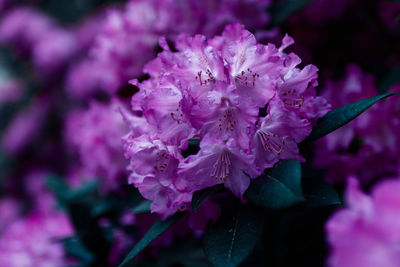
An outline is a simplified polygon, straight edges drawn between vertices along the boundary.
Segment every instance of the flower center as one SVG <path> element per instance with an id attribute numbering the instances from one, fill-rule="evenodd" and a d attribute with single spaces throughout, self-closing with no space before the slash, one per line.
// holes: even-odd
<path id="1" fill-rule="evenodd" d="M 176 109 L 176 110 L 170 113 L 171 118 L 179 124 L 182 122 L 183 118 L 183 114 L 181 106 L 181 104 L 179 104 L 179 105 Z"/>
<path id="2" fill-rule="evenodd" d="M 249 68 L 248 67 L 247 71 L 241 71 L 241 73 L 235 77 L 235 80 L 240 83 L 245 85 L 246 86 L 250 86 L 251 84 L 254 88 L 257 78 L 261 76 L 257 73 L 255 73 Z"/>
<path id="3" fill-rule="evenodd" d="M 289 90 L 286 92 L 282 93 L 282 100 L 284 104 L 290 107 L 295 108 L 299 108 L 303 105 L 304 101 L 304 97 L 302 96 L 301 95 L 300 99 L 298 95 L 296 95 L 296 91 L 294 88 L 293 90 Z"/>
<path id="4" fill-rule="evenodd" d="M 264 149 L 267 151 L 273 152 L 279 155 L 284 151 L 284 144 L 285 144 L 284 140 L 279 137 L 281 136 L 271 133 L 260 130 L 258 132 L 257 130 L 257 135 L 262 144 Z"/>
<path id="5" fill-rule="evenodd" d="M 211 175 L 211 176 L 221 180 L 223 182 L 225 182 L 229 174 L 231 164 L 229 156 L 227 152 L 222 152 L 218 158 L 216 163 L 213 165 L 213 169 Z"/>
<path id="6" fill-rule="evenodd" d="M 232 108 L 227 108 L 219 119 L 219 130 L 222 131 L 222 130 L 233 131 L 235 126 L 236 126 L 236 120 L 234 116 Z"/>
<path id="7" fill-rule="evenodd" d="M 207 69 L 205 74 L 201 71 L 198 72 L 196 77 L 194 78 L 200 82 L 200 85 L 206 85 L 212 82 L 215 82 L 215 79 L 212 73 L 209 69 Z M 204 78 L 203 76 L 204 74 Z"/>
<path id="8" fill-rule="evenodd" d="M 155 165 L 153 166 L 155 171 L 160 172 L 158 173 L 163 173 L 168 166 L 169 160 L 170 158 L 168 154 L 164 151 L 159 151 L 158 153 L 157 151 L 157 156 Z"/>

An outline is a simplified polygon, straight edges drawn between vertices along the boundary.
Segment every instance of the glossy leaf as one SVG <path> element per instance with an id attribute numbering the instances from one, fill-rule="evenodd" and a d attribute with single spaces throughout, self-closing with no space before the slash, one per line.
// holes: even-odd
<path id="1" fill-rule="evenodd" d="M 125 266 L 144 249 L 158 237 L 163 233 L 172 225 L 180 219 L 185 213 L 177 213 L 164 221 L 160 220 L 160 219 L 156 221 L 143 237 L 130 252 L 119 266 L 121 266 L 119 267 Z"/>
<path id="2" fill-rule="evenodd" d="M 322 118 L 318 121 L 311 134 L 305 141 L 313 141 L 319 138 L 324 136 L 348 123 L 365 111 L 373 105 L 378 101 L 390 96 L 394 95 L 396 93 L 388 93 L 368 98 L 340 107 L 329 112 Z"/>
<path id="3" fill-rule="evenodd" d="M 220 191 L 224 188 L 224 186 L 220 184 L 221 185 L 218 185 L 211 187 L 195 192 L 192 199 L 192 203 L 191 203 L 193 211 L 197 211 L 201 204 L 203 202 L 210 196 Z"/>
<path id="4" fill-rule="evenodd" d="M 321 179 L 311 179 L 307 181 L 304 181 L 303 185 L 304 195 L 306 199 L 306 205 L 309 207 L 317 207 L 333 205 L 338 205 L 342 204 L 338 194 L 331 184 L 326 182 Z"/>
<path id="5" fill-rule="evenodd" d="M 140 203 L 132 208 L 132 212 L 135 213 L 139 214 L 140 213 L 145 213 L 150 212 L 151 201 L 150 200 L 146 200 L 141 202 Z"/>
<path id="6" fill-rule="evenodd" d="M 284 160 L 276 164 L 268 173 L 261 176 L 252 182 L 249 188 L 245 194 L 245 196 L 248 200 L 256 205 L 267 208 L 276 209 L 286 208 L 303 201 L 303 195 L 301 187 L 301 166 L 299 161 L 295 160 Z"/>
<path id="7" fill-rule="evenodd" d="M 239 265 L 253 250 L 262 234 L 264 222 L 263 210 L 247 205 L 248 206 L 243 206 L 232 216 L 226 216 L 221 218 L 217 223 L 209 225 L 206 230 L 204 237 L 203 244 L 204 251 L 210 262 L 215 266 L 227 267 Z"/>

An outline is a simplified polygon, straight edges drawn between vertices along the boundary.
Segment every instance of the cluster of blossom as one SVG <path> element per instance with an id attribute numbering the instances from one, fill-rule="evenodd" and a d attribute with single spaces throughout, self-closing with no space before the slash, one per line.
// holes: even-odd
<path id="1" fill-rule="evenodd" d="M 176 45 L 178 52 L 172 52 L 164 39 L 160 38 L 160 44 L 164 51 L 154 60 L 147 64 L 144 70 L 150 75 L 150 79 L 140 83 L 131 81 L 141 89 L 132 99 L 133 111 L 142 111 L 147 123 L 140 134 L 131 132 L 124 138 L 125 156 L 130 159 L 129 169 L 131 173 L 128 181 L 135 185 L 144 197 L 152 200 L 152 211 L 162 214 L 164 218 L 180 210 L 187 210 L 194 191 L 222 183 L 236 196 L 242 198 L 252 178 L 259 176 L 266 168 L 270 168 L 281 159 L 295 158 L 304 161 L 303 157 L 299 154 L 297 144 L 309 135 L 314 121 L 324 115 L 330 107 L 324 98 L 316 96 L 317 68 L 311 64 L 301 69 L 296 66 L 302 61 L 294 53 L 286 54 L 283 50 L 294 42 L 291 37 L 286 36 L 281 47 L 277 48 L 272 44 L 264 45 L 257 43 L 255 37 L 240 24 L 231 24 L 226 27 L 223 34 L 207 41 L 203 35 L 193 36 L 181 35 L 177 38 Z M 200 140 L 200 152 L 183 159 L 181 152 L 187 147 L 190 139 Z"/>
<path id="2" fill-rule="evenodd" d="M 86 178 L 94 179 L 98 177 L 102 177 L 102 186 L 103 190 L 107 191 L 118 188 L 121 183 L 121 178 L 124 178 L 126 163 L 123 154 L 121 139 L 128 132 L 128 128 L 124 122 L 120 112 L 123 110 L 122 103 L 115 101 L 109 104 L 104 104 L 92 101 L 88 110 L 75 110 L 71 112 L 66 120 L 65 133 L 66 145 L 70 148 L 75 148 L 70 151 L 76 150 L 80 158 L 79 162 L 82 166 L 79 173 Z"/>
<path id="3" fill-rule="evenodd" d="M 0 44 L 8 44 L 18 48 L 18 52 L 31 57 L 36 70 L 41 76 L 48 77 L 56 71 L 60 70 L 71 58 L 76 52 L 78 48 L 75 36 L 72 31 L 63 28 L 58 25 L 51 19 L 32 8 L 26 7 L 20 7 L 9 10 L 0 20 Z"/>
<path id="4" fill-rule="evenodd" d="M 347 207 L 340 210 L 330 218 L 326 225 L 326 229 L 331 250 L 330 256 L 328 262 L 328 266 L 335 267 L 343 266 L 364 267 L 370 267 L 381 266 L 394 267 L 400 265 L 400 253 L 398 245 L 400 241 L 400 197 L 399 193 L 400 187 L 400 182 L 399 178 L 393 178 L 382 181 L 374 187 L 371 195 L 367 195 L 360 190 L 358 181 L 356 177 L 349 177 L 347 186 L 346 195 Z"/>
<path id="5" fill-rule="evenodd" d="M 90 56 L 86 59 L 79 62 L 71 69 L 67 79 L 67 88 L 72 96 L 81 97 L 89 95 L 96 91 L 100 90 L 112 95 L 132 77 L 140 75 L 146 62 L 155 56 L 157 41 L 160 35 L 165 35 L 174 39 L 177 34 L 182 33 L 194 34 L 200 33 L 209 37 L 219 33 L 226 24 L 231 22 L 240 21 L 250 28 L 265 26 L 269 19 L 268 15 L 265 11 L 271 0 L 248 0 L 244 1 L 234 0 L 181 1 L 161 0 L 130 0 L 123 9 L 116 9 L 108 10 L 106 19 L 102 22 L 101 32 L 96 36 L 95 41 L 90 50 Z"/>
<path id="6" fill-rule="evenodd" d="M 326 179 L 333 183 L 341 183 L 348 174 L 356 174 L 362 183 L 367 183 L 380 177 L 396 173 L 399 162 L 400 151 L 398 149 L 400 146 L 397 135 L 400 129 L 398 100 L 396 96 L 389 101 L 383 101 L 379 103 L 347 125 L 328 135 L 315 143 L 315 148 L 316 156 L 313 164 L 317 167 L 326 169 Z M 361 68 L 353 64 L 348 66 L 345 78 L 338 81 L 328 81 L 321 94 L 328 99 L 334 108 L 369 97 L 374 96 L 378 94 L 373 76 L 363 73 Z M 393 86 L 391 91 L 398 91 L 397 86 Z M 341 90 L 341 94 L 337 94 L 338 90 Z"/>
<path id="7" fill-rule="evenodd" d="M 61 239 L 72 235 L 74 231 L 70 222 L 66 214 L 59 210 L 55 210 L 56 201 L 52 195 L 46 188 L 44 184 L 44 178 L 48 176 L 48 171 L 36 169 L 28 172 L 24 179 L 26 192 L 31 201 L 32 207 L 28 214 L 22 215 L 23 208 L 17 199 L 9 198 L 4 198 L 0 200 L 0 215 L 1 219 L 0 230 L 0 266 L 14 267 L 27 266 L 67 266 L 69 261 L 66 257 L 63 245 Z"/>

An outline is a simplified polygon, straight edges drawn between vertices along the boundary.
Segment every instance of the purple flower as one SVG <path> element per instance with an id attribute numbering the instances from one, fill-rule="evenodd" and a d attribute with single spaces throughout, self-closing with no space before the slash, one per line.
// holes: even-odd
<path id="1" fill-rule="evenodd" d="M 399 113 L 398 104 L 398 100 L 395 96 L 388 101 L 384 100 L 378 103 L 347 125 L 330 134 L 316 142 L 315 148 L 316 156 L 314 162 L 315 166 L 326 169 L 326 179 L 331 182 L 336 183 L 343 182 L 343 179 L 349 174 L 356 174 L 363 184 L 387 175 L 396 171 L 399 153 L 398 147 L 397 134 L 400 130 L 400 124 L 397 118 Z M 374 77 L 368 74 L 363 73 L 358 65 L 350 64 L 347 69 L 346 75 L 343 79 L 336 81 L 328 81 L 322 93 L 323 96 L 330 101 L 335 108 L 353 102 L 379 94 L 377 93 Z M 399 91 L 395 85 L 390 91 Z M 340 90 L 340 94 L 336 93 Z"/>
<path id="2" fill-rule="evenodd" d="M 333 267 L 338 266 L 352 266 L 356 267 L 383 266 L 400 266 L 400 252 L 398 246 L 400 239 L 400 200 L 399 196 L 400 184 L 398 178 L 381 182 L 374 187 L 370 196 L 365 194 L 360 190 L 356 177 L 349 177 L 346 194 L 347 207 L 340 210 L 330 218 L 326 225 L 326 229 L 328 236 L 328 240 L 331 247 L 331 253 L 328 261 L 328 265 Z"/>
<path id="3" fill-rule="evenodd" d="M 155 56 L 155 49 L 160 36 L 165 35 L 175 40 L 179 33 L 193 34 L 200 33 L 209 37 L 221 32 L 225 25 L 233 22 L 240 21 L 251 28 L 257 28 L 265 25 L 270 20 L 265 10 L 270 4 L 271 0 L 248 0 L 244 1 L 232 0 L 181 1 L 159 0 L 130 0 L 122 10 L 118 9 L 109 10 L 104 21 L 99 22 L 102 26 L 91 47 L 89 56 L 70 69 L 66 87 L 73 96 L 84 97 L 98 91 L 102 91 L 111 94 L 115 93 L 119 88 L 126 84 L 129 78 L 140 75 L 146 62 Z M 177 40 L 177 46 L 181 43 Z"/>
<path id="4" fill-rule="evenodd" d="M 19 112 L 9 123 L 7 127 L 4 131 L 1 137 L 1 141 L 2 145 L 7 153 L 12 154 L 16 154 L 20 152 L 34 141 L 40 134 L 40 132 L 45 123 L 46 113 L 49 107 L 49 104 L 46 99 L 37 99 L 32 102 L 30 106 Z"/>
<path id="5" fill-rule="evenodd" d="M 17 52 L 31 57 L 37 74 L 41 78 L 51 78 L 51 75 L 61 70 L 75 55 L 79 50 L 79 44 L 75 34 L 71 31 L 58 25 L 48 17 L 32 8 L 26 7 L 20 7 L 10 10 L 0 21 L 0 43 L 10 45 L 17 49 Z"/>
<path id="6" fill-rule="evenodd" d="M 207 41 L 206 37 L 201 35 L 190 36 L 183 34 L 177 37 L 176 42 L 177 53 L 172 51 L 164 38 L 160 38 L 160 45 L 164 50 L 157 58 L 147 64 L 143 70 L 150 74 L 150 79 L 140 83 L 132 81 L 140 90 L 132 99 L 132 107 L 134 111 L 142 111 L 146 126 L 143 132 L 133 132 L 125 138 L 125 156 L 130 160 L 129 169 L 131 171 L 130 182 L 136 186 L 145 198 L 152 200 L 152 211 L 160 213 L 164 218 L 179 210 L 188 209 L 193 193 L 204 188 L 223 183 L 236 196 L 241 198 L 248 187 L 251 179 L 257 177 L 266 168 L 270 168 L 280 159 L 296 158 L 301 160 L 297 146 L 311 131 L 312 123 L 328 111 L 329 107 L 324 98 L 316 96 L 315 90 L 317 74 L 317 68 L 309 64 L 303 70 L 297 67 L 301 60 L 295 55 L 284 53 L 284 49 L 294 41 L 286 35 L 281 47 L 277 49 L 273 44 L 263 45 L 258 43 L 253 35 L 238 24 L 227 25 L 223 34 Z M 184 159 L 181 155 L 182 150 L 187 148 L 188 141 L 193 138 L 200 140 L 200 152 Z M 268 114 L 260 117 L 261 111 Z"/>
<path id="7" fill-rule="evenodd" d="M 115 101 L 109 105 L 92 102 L 88 110 L 77 110 L 71 113 L 68 118 L 66 124 L 66 132 L 65 137 L 68 146 L 72 146 L 79 155 L 82 171 L 87 178 L 101 177 L 104 190 L 111 190 L 116 188 L 119 183 L 119 179 L 124 173 L 126 162 L 123 155 L 121 138 L 127 133 L 129 129 L 124 122 L 120 110 L 124 109 L 122 104 Z"/>
<path id="8" fill-rule="evenodd" d="M 56 213 L 44 215 L 39 213 L 31 213 L 25 217 L 22 217 L 10 223 L 0 235 L 0 266 L 14 267 L 27 266 L 67 266 L 67 262 L 65 258 L 63 244 L 56 240 L 73 234 L 72 228 L 65 214 L 60 213 Z"/>

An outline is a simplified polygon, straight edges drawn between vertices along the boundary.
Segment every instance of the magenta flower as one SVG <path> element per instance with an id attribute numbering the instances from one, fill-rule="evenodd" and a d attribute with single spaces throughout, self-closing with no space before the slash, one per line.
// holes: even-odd
<path id="1" fill-rule="evenodd" d="M 66 133 L 65 137 L 68 145 L 72 145 L 76 150 L 79 155 L 82 168 L 82 173 L 88 178 L 102 177 L 102 186 L 104 190 L 111 190 L 116 188 L 119 180 L 124 173 L 126 162 L 123 156 L 121 138 L 130 130 L 125 124 L 122 116 L 120 110 L 124 109 L 121 103 L 115 102 L 108 105 L 92 102 L 88 110 L 79 110 L 70 114 L 66 123 Z"/>
<path id="2" fill-rule="evenodd" d="M 72 228 L 65 214 L 59 213 L 54 213 L 50 215 L 45 215 L 38 213 L 30 213 L 27 217 L 22 217 L 8 225 L 0 235 L 0 266 L 14 267 L 29 266 L 67 266 L 67 262 L 65 258 L 63 244 L 56 240 L 73 234 Z"/>
<path id="3" fill-rule="evenodd" d="M 49 109 L 49 105 L 46 99 L 36 99 L 26 108 L 18 113 L 7 126 L 7 127 L 2 134 L 1 139 L 1 143 L 6 152 L 10 154 L 17 154 L 33 142 L 40 134 L 45 122 L 46 114 L 47 110 Z"/>
<path id="4" fill-rule="evenodd" d="M 317 84 L 317 68 L 311 65 L 299 70 L 300 59 L 294 54 L 287 55 L 283 50 L 294 42 L 290 37 L 286 36 L 281 47 L 277 49 L 273 44 L 263 45 L 257 42 L 253 35 L 238 24 L 227 25 L 222 35 L 207 41 L 206 36 L 198 35 L 193 37 L 183 34 L 177 37 L 176 42 L 177 53 L 172 51 L 164 38 L 160 38 L 160 45 L 164 50 L 157 58 L 147 64 L 143 70 L 150 74 L 150 79 L 140 83 L 132 81 L 140 90 L 132 99 L 132 107 L 134 111 L 142 111 L 146 130 L 142 133 L 132 133 L 125 138 L 125 156 L 130 160 L 129 169 L 131 173 L 130 180 L 140 191 L 145 198 L 153 200 L 152 211 L 160 213 L 164 218 L 178 210 L 188 209 L 193 193 L 204 188 L 223 183 L 235 196 L 242 198 L 252 179 L 260 175 L 266 168 L 270 168 L 280 159 L 297 158 L 303 160 L 296 146 L 311 132 L 312 123 L 327 112 L 330 107 L 324 98 L 316 96 L 314 88 Z M 181 155 L 182 149 L 186 149 L 189 140 L 194 138 L 200 140 L 200 152 L 184 159 Z M 261 109 L 267 112 L 267 116 L 262 115 Z"/>
<path id="5" fill-rule="evenodd" d="M 399 196 L 400 184 L 398 178 L 384 181 L 374 187 L 371 196 L 364 194 L 360 189 L 357 181 L 355 177 L 350 177 L 347 188 L 346 194 L 347 208 L 338 211 L 327 223 L 326 228 L 329 243 L 331 247 L 331 254 L 328 261 L 329 266 L 352 266 L 356 267 L 383 266 L 400 266 L 400 252 L 398 246 L 400 239 L 400 226 L 399 221 L 400 217 L 400 200 Z"/>
<path id="6" fill-rule="evenodd" d="M 268 12 L 264 12 L 270 4 L 271 0 L 226 0 L 220 1 L 208 0 L 204 1 L 136 0 L 130 0 L 123 9 L 113 9 L 108 12 L 105 19 L 100 21 L 101 29 L 91 46 L 89 55 L 75 66 L 71 68 L 68 76 L 66 89 L 75 97 L 85 97 L 98 91 L 113 94 L 131 78 L 140 75 L 146 62 L 155 56 L 155 50 L 159 37 L 163 35 L 175 40 L 180 33 L 193 34 L 202 34 L 209 37 L 221 32 L 226 24 L 239 21 L 252 28 L 258 28 L 266 25 L 269 20 Z M 196 68 L 195 78 L 198 71 L 203 71 L 201 75 L 207 75 L 207 69 Z M 195 38 L 193 46 L 197 46 L 202 41 Z M 177 40 L 177 47 L 181 41 Z M 190 64 L 191 69 L 196 66 Z M 83 38 L 78 35 L 79 40 Z M 83 80 L 84 84 L 79 82 Z"/>

